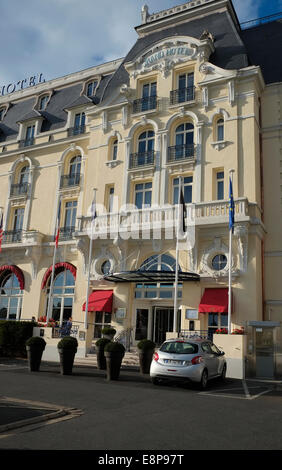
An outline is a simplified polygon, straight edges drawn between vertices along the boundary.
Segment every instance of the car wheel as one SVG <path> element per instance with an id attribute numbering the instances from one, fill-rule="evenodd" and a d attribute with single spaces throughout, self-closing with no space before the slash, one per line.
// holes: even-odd
<path id="1" fill-rule="evenodd" d="M 201 390 L 202 390 L 206 389 L 208 381 L 208 373 L 206 369 L 204 369 L 204 370 L 201 377 L 200 386 Z"/>
<path id="2" fill-rule="evenodd" d="M 224 382 L 226 378 L 226 374 L 227 368 L 226 364 L 224 364 L 220 378 L 221 381 Z"/>
<path id="3" fill-rule="evenodd" d="M 161 382 L 159 381 L 161 380 L 155 377 L 152 377 L 151 380 L 152 384 L 155 385 L 160 385 Z"/>

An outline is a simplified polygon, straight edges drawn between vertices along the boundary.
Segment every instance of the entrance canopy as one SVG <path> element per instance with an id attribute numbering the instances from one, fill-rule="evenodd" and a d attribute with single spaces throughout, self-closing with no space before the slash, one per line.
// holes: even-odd
<path id="1" fill-rule="evenodd" d="M 199 313 L 228 313 L 228 288 L 206 288 L 203 296 L 199 305 L 199 310 L 198 308 Z"/>
<path id="2" fill-rule="evenodd" d="M 153 270 L 148 271 L 140 270 L 133 271 L 126 271 L 105 275 L 103 279 L 114 282 L 162 282 L 175 282 L 175 271 L 171 271 L 165 270 L 161 271 Z M 188 272 L 182 272 L 182 271 L 178 273 L 178 282 L 193 281 L 199 281 L 201 277 L 197 274 Z"/>
<path id="3" fill-rule="evenodd" d="M 88 311 L 91 312 L 101 312 L 112 313 L 113 290 L 98 290 L 92 292 L 89 297 L 88 304 Z M 84 302 L 83 307 L 83 311 L 85 311 L 86 306 L 86 302 Z"/>

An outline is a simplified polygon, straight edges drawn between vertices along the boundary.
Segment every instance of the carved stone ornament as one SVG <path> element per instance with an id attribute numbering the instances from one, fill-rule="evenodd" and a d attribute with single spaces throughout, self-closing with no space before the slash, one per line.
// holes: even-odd
<path id="1" fill-rule="evenodd" d="M 229 259 L 229 250 L 227 246 L 223 243 L 220 237 L 215 237 L 213 244 L 206 248 L 203 253 L 201 257 L 199 269 L 199 273 L 206 276 L 216 278 L 226 277 L 228 275 L 229 265 L 230 260 Z M 218 271 L 214 270 L 212 266 L 212 261 L 215 256 L 220 254 L 225 255 L 227 259 L 227 263 L 225 267 Z M 234 273 L 235 265 L 235 258 L 233 254 L 232 259 L 232 273 Z"/>

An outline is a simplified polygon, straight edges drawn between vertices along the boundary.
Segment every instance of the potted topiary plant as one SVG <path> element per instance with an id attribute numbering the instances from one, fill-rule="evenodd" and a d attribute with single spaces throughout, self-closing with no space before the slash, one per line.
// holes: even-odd
<path id="1" fill-rule="evenodd" d="M 77 351 L 78 343 L 76 338 L 68 336 L 63 338 L 59 341 L 57 345 L 60 357 L 60 364 L 61 374 L 64 375 L 71 375 L 74 361 L 75 355 Z"/>
<path id="2" fill-rule="evenodd" d="M 139 341 L 137 345 L 139 358 L 140 368 L 141 373 L 144 374 L 149 374 L 153 355 L 156 345 L 153 341 L 147 339 L 143 339 Z"/>
<path id="3" fill-rule="evenodd" d="M 112 340 L 116 333 L 116 329 L 112 328 L 114 327 L 107 326 L 102 329 L 101 332 L 104 338 L 106 338 L 110 340 Z"/>
<path id="4" fill-rule="evenodd" d="M 107 380 L 118 380 L 119 377 L 122 360 L 125 353 L 125 348 L 121 343 L 117 342 L 109 342 L 105 347 L 104 352 L 106 359 Z"/>
<path id="5" fill-rule="evenodd" d="M 104 349 L 106 345 L 110 342 L 110 339 L 106 338 L 100 338 L 95 344 L 97 352 L 97 363 L 98 369 L 102 370 L 106 370 L 106 359 L 104 353 Z"/>
<path id="6" fill-rule="evenodd" d="M 30 338 L 26 341 L 26 347 L 29 366 L 29 370 L 32 371 L 39 371 L 40 366 L 43 352 L 45 348 L 46 344 L 45 340 L 41 337 L 39 336 L 35 336 Z"/>

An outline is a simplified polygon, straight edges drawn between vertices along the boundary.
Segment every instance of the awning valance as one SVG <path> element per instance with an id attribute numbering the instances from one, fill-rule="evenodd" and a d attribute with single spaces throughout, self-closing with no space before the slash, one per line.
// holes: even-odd
<path id="1" fill-rule="evenodd" d="M 89 295 L 88 304 L 88 311 L 91 312 L 95 311 L 100 312 L 112 313 L 112 312 L 113 290 L 96 290 L 98 291 L 94 291 Z M 86 306 L 86 302 L 84 302 L 83 307 L 83 311 L 85 311 Z"/>
<path id="2" fill-rule="evenodd" d="M 55 274 L 56 276 L 59 272 L 65 270 L 63 269 L 67 269 L 70 270 L 74 277 L 75 279 L 76 277 L 76 267 L 70 263 L 66 262 L 61 262 L 56 264 L 55 265 Z M 42 281 L 41 288 L 42 289 L 44 289 L 46 285 L 48 280 L 52 273 L 52 266 L 50 266 L 45 273 Z"/>
<path id="3" fill-rule="evenodd" d="M 206 288 L 199 305 L 199 310 L 198 308 L 199 313 L 228 313 L 228 288 Z"/>
<path id="4" fill-rule="evenodd" d="M 0 275 L 5 271 L 9 271 L 14 273 L 18 280 L 19 281 L 20 289 L 23 290 L 25 284 L 24 277 L 23 273 L 20 268 L 14 265 L 4 265 L 0 267 Z"/>
<path id="5" fill-rule="evenodd" d="M 133 271 L 126 271 L 105 275 L 104 279 L 108 281 L 117 282 L 173 282 L 175 281 L 175 271 L 155 271 L 151 270 L 147 271 L 139 270 Z M 178 282 L 193 281 L 199 281 L 200 277 L 198 274 L 187 272 L 180 271 L 178 274 Z"/>

